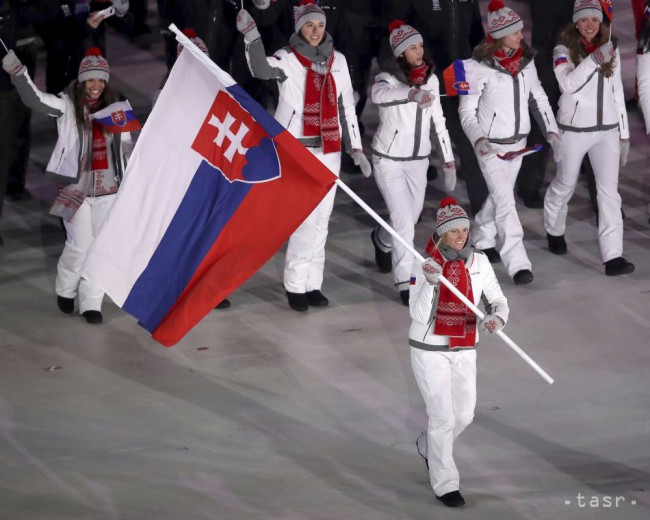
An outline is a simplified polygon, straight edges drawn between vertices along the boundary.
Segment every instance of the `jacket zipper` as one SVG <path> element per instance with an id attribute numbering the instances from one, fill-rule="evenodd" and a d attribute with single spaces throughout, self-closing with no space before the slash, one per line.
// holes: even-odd
<path id="1" fill-rule="evenodd" d="M 570 124 L 573 124 L 573 121 L 575 117 L 577 110 L 579 102 L 579 99 L 576 103 L 572 117 L 570 121 Z"/>
<path id="2" fill-rule="evenodd" d="M 621 129 L 625 129 L 624 120 L 624 119 L 623 115 L 619 116 L 621 117 Z"/>
<path id="3" fill-rule="evenodd" d="M 493 126 L 496 116 L 496 111 L 493 115 L 490 126 L 488 132 L 487 136 L 489 139 L 491 132 L 491 130 Z"/>
<path id="4" fill-rule="evenodd" d="M 388 154 L 389 153 L 393 143 L 394 143 L 395 140 L 398 133 L 398 129 L 396 129 L 394 133 L 394 135 L 391 141 L 386 153 Z"/>
<path id="5" fill-rule="evenodd" d="M 287 124 L 286 128 L 289 129 L 290 125 L 295 114 L 295 110 L 293 110 L 290 118 Z"/>

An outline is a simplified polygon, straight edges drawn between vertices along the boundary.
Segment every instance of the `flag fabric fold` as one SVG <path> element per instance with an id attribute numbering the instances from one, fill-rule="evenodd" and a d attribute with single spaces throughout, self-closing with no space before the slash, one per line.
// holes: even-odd
<path id="1" fill-rule="evenodd" d="M 465 62 L 470 60 L 463 60 L 457 59 L 452 62 L 452 64 L 443 71 L 443 79 L 446 95 L 448 96 L 471 95 L 479 93 L 478 89 L 475 84 L 472 83 L 466 71 Z"/>
<path id="2" fill-rule="evenodd" d="M 325 196 L 337 178 L 259 105 L 220 68 L 185 50 L 180 55 L 137 142 L 116 200 L 89 253 L 84 269 L 84 276 L 105 291 L 116 304 L 135 317 L 154 339 L 166 346 L 173 346 L 212 309 L 268 261 Z"/>
<path id="3" fill-rule="evenodd" d="M 141 124 L 137 119 L 129 101 L 120 101 L 111 104 L 104 108 L 96 112 L 89 115 L 89 119 L 93 119 L 102 125 L 107 132 L 112 133 L 133 132 L 141 129 Z"/>

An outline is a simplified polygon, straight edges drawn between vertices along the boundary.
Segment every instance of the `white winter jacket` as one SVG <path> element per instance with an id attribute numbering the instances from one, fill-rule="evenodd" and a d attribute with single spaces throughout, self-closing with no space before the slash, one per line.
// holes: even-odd
<path id="1" fill-rule="evenodd" d="M 55 176 L 59 182 L 71 184 L 77 182 L 81 177 L 80 164 L 84 164 L 81 158 L 88 153 L 87 149 L 90 144 L 87 139 L 84 139 L 76 119 L 74 106 L 69 94 L 63 93 L 56 95 L 42 92 L 35 86 L 26 69 L 12 77 L 12 82 L 16 87 L 24 104 L 29 107 L 51 117 L 55 117 L 57 121 L 58 139 L 46 168 L 47 173 Z M 123 178 L 127 159 L 130 154 L 132 141 L 130 133 L 112 134 L 110 142 L 112 154 L 111 159 L 119 180 Z"/>
<path id="2" fill-rule="evenodd" d="M 422 272 L 422 263 L 415 258 L 413 265 L 411 280 L 409 305 L 412 321 L 409 333 L 409 345 L 413 347 L 428 350 L 449 350 L 449 337 L 432 334 L 435 321 L 435 314 L 440 286 L 432 286 L 426 280 Z M 485 295 L 492 309 L 491 313 L 497 316 L 507 323 L 509 312 L 507 301 L 500 287 L 493 269 L 486 255 L 480 252 L 472 251 L 465 266 L 469 270 L 472 286 L 472 290 L 475 306 L 481 300 L 481 294 Z M 476 342 L 478 345 L 478 328 L 477 326 Z"/>
<path id="3" fill-rule="evenodd" d="M 431 152 L 431 137 L 436 136 L 437 148 L 443 163 L 453 162 L 454 158 L 450 138 L 445 125 L 445 120 L 439 98 L 439 82 L 434 73 L 421 88 L 430 92 L 435 100 L 430 108 L 421 109 L 416 102 L 409 101 L 408 96 L 411 87 L 399 80 L 396 76 L 382 71 L 376 78 L 371 92 L 372 100 L 379 108 L 379 125 L 372 141 L 372 153 L 378 156 L 395 160 L 414 160 L 428 158 Z"/>
<path id="4" fill-rule="evenodd" d="M 639 99 L 639 104 L 644 116 L 646 127 L 646 133 L 650 135 L 650 50 L 643 53 L 638 53 L 636 66 L 637 80 Z"/>
<path id="5" fill-rule="evenodd" d="M 563 131 L 590 132 L 619 128 L 621 139 L 629 139 L 629 130 L 620 67 L 620 52 L 616 50 L 614 74 L 608 79 L 600 71 L 600 66 L 589 56 L 576 65 L 571 59 L 567 47 L 563 45 L 557 45 L 554 50 L 554 70 L 561 92 L 557 117 L 558 125 Z"/>
<path id="6" fill-rule="evenodd" d="M 279 95 L 278 105 L 274 117 L 283 126 L 305 146 L 320 146 L 320 137 L 305 137 L 303 133 L 303 110 L 305 98 L 305 86 L 307 74 L 307 70 L 298 60 L 293 52 L 288 48 L 280 49 L 266 59 L 268 63 L 272 68 L 281 70 L 284 74 L 271 77 L 260 75 L 260 68 L 256 61 L 255 50 L 259 55 L 260 49 L 254 46 L 262 46 L 261 38 L 252 42 L 246 42 L 246 53 L 250 69 L 253 76 L 263 79 L 278 79 Z M 339 52 L 334 50 L 335 56 L 330 69 L 335 81 L 338 97 L 339 129 L 342 140 L 342 149 L 348 152 L 352 149 L 362 149 L 362 145 L 359 130 L 350 76 L 345 56 Z"/>
<path id="7" fill-rule="evenodd" d="M 526 137 L 531 129 L 529 109 L 533 112 L 534 117 L 546 135 L 550 132 L 559 133 L 553 112 L 539 79 L 534 62 L 523 57 L 518 74 L 514 76 L 497 64 L 491 65 L 476 59 L 464 60 L 466 76 L 471 85 L 480 92 L 476 95 L 460 96 L 459 114 L 462 126 L 471 143 L 475 144 L 480 138 L 486 138 L 492 143 L 512 144 Z"/>

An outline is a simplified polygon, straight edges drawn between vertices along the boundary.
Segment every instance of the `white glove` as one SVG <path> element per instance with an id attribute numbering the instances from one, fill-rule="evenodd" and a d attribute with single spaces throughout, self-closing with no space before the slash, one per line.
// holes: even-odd
<path id="1" fill-rule="evenodd" d="M 23 65 L 16 55 L 13 50 L 9 50 L 7 54 L 2 58 L 2 66 L 6 73 L 10 75 L 15 75 L 23 71 L 24 67 Z"/>
<path id="2" fill-rule="evenodd" d="M 260 34 L 257 28 L 256 23 L 250 14 L 245 9 L 241 9 L 238 13 L 236 19 L 236 27 L 239 32 L 243 35 L 246 41 L 254 41 L 260 38 Z"/>
<path id="3" fill-rule="evenodd" d="M 453 192 L 456 186 L 457 180 L 456 170 L 456 166 L 454 162 L 452 162 L 443 164 L 444 184 L 444 188 L 447 193 Z"/>
<path id="4" fill-rule="evenodd" d="M 553 151 L 553 157 L 556 164 L 560 162 L 562 158 L 562 141 L 560 136 L 553 132 L 549 132 L 547 138 L 547 140 L 551 147 Z"/>
<path id="5" fill-rule="evenodd" d="M 431 106 L 433 102 L 433 96 L 429 91 L 413 88 L 408 92 L 408 99 L 412 102 L 416 102 L 421 109 L 425 109 Z"/>
<path id="6" fill-rule="evenodd" d="M 268 8 L 271 0 L 252 0 L 253 5 L 258 9 L 260 10 L 264 10 Z"/>
<path id="7" fill-rule="evenodd" d="M 477 153 L 481 157 L 486 157 L 490 155 L 495 155 L 496 151 L 495 147 L 484 137 L 479 139 L 475 142 L 474 147 Z"/>
<path id="8" fill-rule="evenodd" d="M 364 177 L 369 178 L 372 174 L 372 168 L 370 163 L 361 149 L 352 149 L 350 152 L 350 156 L 356 166 L 360 167 L 362 173 Z"/>
<path id="9" fill-rule="evenodd" d="M 592 59 L 599 65 L 602 65 L 612 60 L 616 55 L 616 50 L 615 50 L 612 42 L 609 41 L 604 44 L 596 49 L 591 55 Z"/>
<path id="10" fill-rule="evenodd" d="M 442 268 L 436 261 L 429 257 L 422 265 L 423 274 L 428 283 L 433 286 L 437 286 L 440 281 L 440 277 L 442 274 Z"/>
<path id="11" fill-rule="evenodd" d="M 622 167 L 626 165 L 628 158 L 630 144 L 629 140 L 621 140 L 620 143 L 620 167 Z"/>
<path id="12" fill-rule="evenodd" d="M 501 318 L 495 315 L 489 314 L 480 322 L 480 328 L 485 331 L 491 334 L 495 333 L 503 328 L 505 324 Z"/>

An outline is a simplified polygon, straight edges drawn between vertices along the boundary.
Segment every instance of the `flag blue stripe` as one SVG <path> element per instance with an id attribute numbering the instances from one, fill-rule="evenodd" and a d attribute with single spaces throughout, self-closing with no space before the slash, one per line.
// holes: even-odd
<path id="1" fill-rule="evenodd" d="M 215 168 L 204 160 L 199 167 L 180 205 L 162 239 L 147 266 L 134 285 L 122 308 L 138 319 L 141 326 L 150 332 L 156 328 L 177 300 L 223 229 L 254 185 L 240 182 L 231 183 Z"/>

